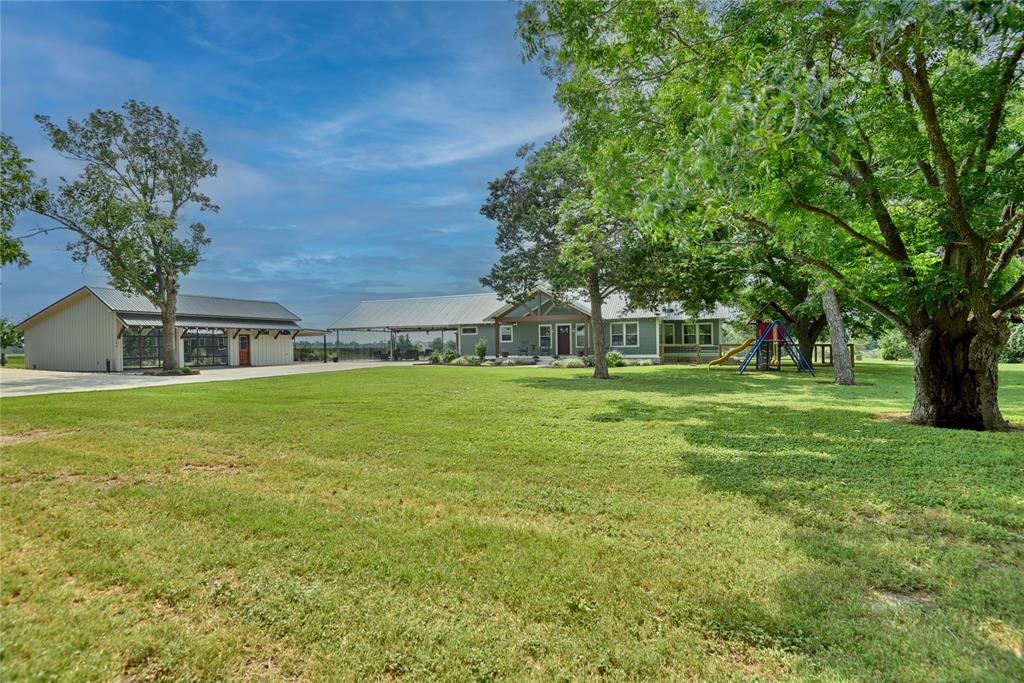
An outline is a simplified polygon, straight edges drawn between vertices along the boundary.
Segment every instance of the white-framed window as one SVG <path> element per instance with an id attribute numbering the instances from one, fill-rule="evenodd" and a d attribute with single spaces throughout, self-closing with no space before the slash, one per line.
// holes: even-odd
<path id="1" fill-rule="evenodd" d="M 543 324 L 538 326 L 538 336 L 539 334 L 538 343 L 539 347 L 546 352 L 550 352 L 552 347 L 552 326 L 549 324 Z"/>
<path id="2" fill-rule="evenodd" d="M 639 346 L 639 326 L 638 322 L 615 322 L 610 324 L 611 334 L 611 346 L 616 347 L 635 347 Z"/>
<path id="3" fill-rule="evenodd" d="M 513 325 L 500 325 L 500 342 L 509 343 L 513 342 Z"/>
<path id="4" fill-rule="evenodd" d="M 663 323 L 663 338 L 662 343 L 667 344 L 675 344 L 675 325 L 671 322 Z"/>
<path id="5" fill-rule="evenodd" d="M 582 323 L 578 323 L 575 325 L 576 345 L 576 349 L 584 349 L 586 346 L 586 324 Z"/>
<path id="6" fill-rule="evenodd" d="M 696 345 L 697 341 L 697 337 L 696 326 L 691 323 L 684 323 L 682 326 L 683 334 L 682 343 L 686 345 Z"/>
<path id="7" fill-rule="evenodd" d="M 683 325 L 683 343 L 689 345 L 712 345 L 713 341 L 712 323 L 687 323 Z"/>
<path id="8" fill-rule="evenodd" d="M 479 333 L 477 327 L 462 327 L 460 332 L 464 335 L 475 335 Z"/>
<path id="9" fill-rule="evenodd" d="M 709 345 L 713 344 L 712 323 L 698 323 L 697 326 L 698 330 L 699 342 L 702 345 Z"/>

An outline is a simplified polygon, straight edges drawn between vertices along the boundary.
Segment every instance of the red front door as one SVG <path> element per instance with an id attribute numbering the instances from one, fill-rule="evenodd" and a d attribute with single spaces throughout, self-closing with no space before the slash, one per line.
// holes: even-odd
<path id="1" fill-rule="evenodd" d="M 570 352 L 570 334 L 571 327 L 568 325 L 557 325 L 557 355 L 568 355 Z"/>
<path id="2" fill-rule="evenodd" d="M 250 365 L 250 335 L 239 335 L 239 365 Z"/>

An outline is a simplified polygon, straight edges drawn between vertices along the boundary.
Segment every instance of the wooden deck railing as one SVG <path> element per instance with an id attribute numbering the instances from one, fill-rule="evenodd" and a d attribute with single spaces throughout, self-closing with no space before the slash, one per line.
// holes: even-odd
<path id="1" fill-rule="evenodd" d="M 663 362 L 689 362 L 699 364 L 704 362 L 703 358 L 708 355 L 702 351 L 701 345 L 691 344 L 660 344 L 660 356 Z"/>
<path id="2" fill-rule="evenodd" d="M 700 364 L 721 357 L 734 348 L 737 344 L 717 344 L 717 355 L 710 355 L 706 349 L 712 345 L 678 344 L 661 344 L 659 354 L 663 362 L 670 362 Z M 816 366 L 829 366 L 833 365 L 832 354 L 832 345 L 827 343 L 814 344 L 811 355 L 810 362 Z M 740 363 L 750 350 L 746 349 L 728 359 L 727 363 Z M 854 344 L 848 344 L 849 350 L 852 362 L 854 356 Z"/>
<path id="3" fill-rule="evenodd" d="M 832 344 L 824 344 L 815 344 L 810 359 L 812 365 L 833 366 L 833 358 L 832 356 L 833 348 Z M 854 344 L 848 344 L 848 347 L 851 360 L 851 364 L 855 364 Z"/>

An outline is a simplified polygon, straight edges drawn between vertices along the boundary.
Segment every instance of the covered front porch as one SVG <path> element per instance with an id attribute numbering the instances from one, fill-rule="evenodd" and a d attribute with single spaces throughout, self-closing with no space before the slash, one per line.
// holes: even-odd
<path id="1" fill-rule="evenodd" d="M 556 357 L 575 355 L 590 355 L 592 347 L 592 333 L 591 316 L 582 307 L 572 303 L 559 302 L 542 290 L 537 290 L 521 302 L 504 306 L 493 313 L 494 324 L 490 326 L 488 339 L 481 330 L 475 337 L 488 342 L 488 356 Z M 463 339 L 463 351 L 468 340 Z"/>

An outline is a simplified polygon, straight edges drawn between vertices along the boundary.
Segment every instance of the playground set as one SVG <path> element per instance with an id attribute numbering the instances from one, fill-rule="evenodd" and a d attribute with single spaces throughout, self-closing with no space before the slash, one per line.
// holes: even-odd
<path id="1" fill-rule="evenodd" d="M 742 352 L 747 352 L 739 367 L 739 373 L 743 374 L 753 364 L 753 370 L 781 371 L 785 354 L 795 365 L 798 372 L 807 372 L 814 378 L 815 373 L 811 364 L 788 332 L 786 322 L 795 323 L 795 319 L 776 302 L 770 301 L 757 312 L 747 323 L 756 327 L 756 336 L 747 339 L 716 360 L 709 362 L 708 367 L 724 364 L 730 358 Z M 780 316 L 775 318 L 762 316 L 769 307 Z"/>

